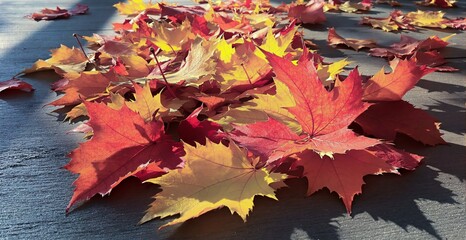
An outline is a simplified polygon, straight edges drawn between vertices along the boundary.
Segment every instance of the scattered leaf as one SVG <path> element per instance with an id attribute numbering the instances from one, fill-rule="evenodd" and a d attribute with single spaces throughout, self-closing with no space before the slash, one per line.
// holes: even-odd
<path id="1" fill-rule="evenodd" d="M 19 90 L 27 92 L 30 92 L 34 90 L 32 86 L 32 85 L 29 84 L 23 81 L 16 78 L 12 78 L 12 79 L 5 81 L 1 81 L 0 84 L 0 92 L 2 92 L 8 90 Z"/>
<path id="2" fill-rule="evenodd" d="M 373 48 L 377 46 L 377 44 L 372 40 L 365 40 L 349 38 L 346 39 L 337 34 L 334 28 L 330 28 L 329 30 L 328 37 L 327 42 L 328 40 L 329 45 L 333 46 L 344 45 L 357 51 L 358 51 L 363 48 Z"/>

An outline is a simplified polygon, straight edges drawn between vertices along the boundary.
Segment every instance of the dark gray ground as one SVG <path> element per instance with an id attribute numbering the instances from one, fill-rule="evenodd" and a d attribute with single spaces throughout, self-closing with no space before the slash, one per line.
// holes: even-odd
<path id="1" fill-rule="evenodd" d="M 302 198 L 307 184 L 303 181 L 290 182 L 293 188 L 278 191 L 279 202 L 263 198 L 255 199 L 256 206 L 245 225 L 238 216 L 231 216 L 226 209 L 211 212 L 177 227 L 156 231 L 166 220 L 156 220 L 141 226 L 136 225 L 157 189 L 152 185 L 142 185 L 133 179 L 124 182 L 107 197 L 96 197 L 66 217 L 65 208 L 73 192 L 71 184 L 76 177 L 60 168 L 69 160 L 64 156 L 78 145 L 81 136 L 64 134 L 75 126 L 58 121 L 51 108 L 43 106 L 57 97 L 49 89 L 49 85 L 55 78 L 47 74 L 31 75 L 24 79 L 36 87 L 35 93 L 1 93 L 0 99 L 0 239 L 179 239 L 195 238 L 206 239 L 317 239 L 465 239 L 465 179 L 466 175 L 465 126 L 465 110 L 466 34 L 459 32 L 450 41 L 457 44 L 451 46 L 445 51 L 452 66 L 462 69 L 458 73 L 434 73 L 427 76 L 405 98 L 443 122 L 442 127 L 445 139 L 450 145 L 427 148 L 405 139 L 400 141 L 411 142 L 411 151 L 426 156 L 424 163 L 414 172 L 406 172 L 401 176 L 388 175 L 365 177 L 364 195 L 355 198 L 352 217 L 347 216 L 343 205 L 336 195 L 322 191 L 309 198 Z M 56 48 L 59 44 L 76 45 L 71 33 L 86 35 L 96 32 L 111 34 L 111 23 L 118 19 L 112 6 L 117 0 L 48 1 L 1 0 L 0 7 L 0 80 L 6 80 L 21 70 L 32 65 L 35 60 L 48 58 L 49 49 Z M 328 26 L 334 26 L 343 37 L 372 38 L 382 45 L 387 45 L 399 39 L 400 33 L 387 33 L 357 24 L 361 15 L 351 14 L 327 14 L 329 20 L 325 25 L 304 30 L 306 36 L 315 39 L 318 44 L 325 44 Z M 22 17 L 44 7 L 68 7 L 78 2 L 90 5 L 90 15 L 74 17 L 68 20 L 45 22 L 35 22 Z M 370 57 L 366 53 L 323 47 L 320 51 L 329 61 L 347 57 L 359 65 L 362 73 L 368 75 L 373 74 L 387 63 L 382 59 Z M 425 38 L 431 35 L 446 36 L 455 31 L 438 31 L 422 29 L 418 32 L 409 32 L 410 37 Z M 461 8 L 446 11 L 450 17 L 465 16 L 466 1 L 459 0 Z M 370 13 L 384 16 L 392 9 L 387 5 L 379 5 Z M 408 4 L 403 10 L 414 10 L 414 5 Z"/>

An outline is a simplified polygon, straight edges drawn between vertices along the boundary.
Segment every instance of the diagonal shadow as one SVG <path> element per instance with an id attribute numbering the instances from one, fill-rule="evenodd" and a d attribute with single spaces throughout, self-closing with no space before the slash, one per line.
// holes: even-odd
<path id="1" fill-rule="evenodd" d="M 432 116 L 433 116 L 437 119 L 441 119 L 442 124 L 441 125 L 441 129 L 458 134 L 462 134 L 466 133 L 466 127 L 464 123 L 464 120 L 466 120 L 466 108 L 451 104 L 444 101 L 438 100 L 434 100 L 433 104 L 424 105 L 428 108 L 427 111 Z M 464 99 L 457 99 L 459 105 L 464 105 Z M 463 121 L 459 121 L 459 119 L 464 119 Z M 449 101 L 456 101 L 453 99 Z"/>
<path id="2" fill-rule="evenodd" d="M 290 188 L 284 188 L 277 191 L 277 201 L 262 197 L 256 197 L 254 202 L 255 206 L 249 217 L 247 222 L 243 223 L 241 219 L 236 215 L 232 216 L 229 211 L 225 208 L 207 213 L 195 219 L 190 220 L 184 223 L 172 232 L 167 232 L 169 239 L 288 239 L 299 236 L 306 236 L 314 239 L 339 239 L 338 228 L 333 218 L 340 217 L 345 211 L 343 206 L 335 196 L 329 197 L 328 192 L 322 191 L 309 198 L 304 198 L 307 188 L 307 181 L 304 179 L 294 179 L 286 181 Z"/>

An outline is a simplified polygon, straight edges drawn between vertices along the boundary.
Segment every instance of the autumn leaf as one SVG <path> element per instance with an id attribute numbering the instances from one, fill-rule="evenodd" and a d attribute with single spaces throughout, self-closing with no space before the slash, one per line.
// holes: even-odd
<path id="1" fill-rule="evenodd" d="M 453 19 L 445 22 L 445 24 L 451 28 L 459 29 L 462 30 L 466 30 L 466 18 L 462 17 L 458 17 L 460 18 Z"/>
<path id="2" fill-rule="evenodd" d="M 398 1 L 394 0 L 376 0 L 375 3 L 378 4 L 387 4 L 393 7 L 398 7 L 402 6 Z"/>
<path id="3" fill-rule="evenodd" d="M 414 170 L 420 163 L 420 161 L 424 158 L 415 154 L 409 153 L 397 148 L 392 145 L 384 143 L 386 144 L 380 144 L 366 149 L 377 157 L 386 161 L 390 165 L 398 169 L 401 168 L 407 170 Z"/>
<path id="4" fill-rule="evenodd" d="M 128 0 L 128 3 L 118 3 L 113 6 L 116 8 L 120 14 L 127 15 L 136 15 L 143 11 L 145 11 L 149 10 L 155 13 L 159 12 L 160 8 L 158 3 L 147 3 L 143 0 Z"/>
<path id="5" fill-rule="evenodd" d="M 345 81 L 341 82 L 330 92 L 326 90 L 318 78 L 315 68 L 311 65 L 301 62 L 295 65 L 285 59 L 264 51 L 266 56 L 274 70 L 277 80 L 286 84 L 293 95 L 296 105 L 286 108 L 300 124 L 303 132 L 298 135 L 278 121 L 271 119 L 264 123 L 256 123 L 243 126 L 236 126 L 232 138 L 241 146 L 245 147 L 254 153 L 272 162 L 280 158 L 310 149 L 325 155 L 331 155 L 335 153 L 344 153 L 351 149 L 362 149 L 379 144 L 378 140 L 357 135 L 347 128 L 356 117 L 367 109 L 367 105 L 362 100 L 361 78 L 356 70 L 351 73 Z"/>
<path id="6" fill-rule="evenodd" d="M 448 8 L 455 7 L 455 0 L 425 0 L 421 1 L 416 1 L 415 3 L 419 5 L 426 6 L 433 6 L 437 7 Z"/>
<path id="7" fill-rule="evenodd" d="M 413 88 L 422 77 L 430 73 L 435 71 L 435 69 L 431 69 L 424 66 L 418 66 L 414 58 L 409 60 L 400 60 L 391 73 L 385 74 L 384 67 L 368 81 L 364 86 L 364 90 L 363 99 L 366 101 L 399 101 L 406 93 L 406 92 Z"/>
<path id="8" fill-rule="evenodd" d="M 344 45 L 357 51 L 363 48 L 373 48 L 377 46 L 374 40 L 365 40 L 349 38 L 346 39 L 337 34 L 334 28 L 330 28 L 329 30 L 328 37 L 327 42 L 328 40 L 329 45 L 334 46 L 340 45 Z"/>
<path id="9" fill-rule="evenodd" d="M 317 75 L 315 68 L 302 64 L 294 65 L 289 61 L 264 51 L 276 75 L 276 79 L 286 84 L 294 96 L 296 103 L 295 107 L 288 108 L 288 111 L 293 114 L 301 125 L 304 131 L 311 136 L 327 134 L 347 127 L 360 113 L 364 112 L 368 105 L 362 102 L 362 89 L 361 84 L 362 80 L 357 70 L 353 70 L 345 80 L 331 91 L 327 91 L 322 84 Z"/>
<path id="10" fill-rule="evenodd" d="M 392 21 L 390 17 L 388 18 L 377 18 L 367 17 L 363 17 L 361 21 L 361 24 L 371 25 L 374 28 L 379 28 L 383 30 L 388 32 L 393 31 L 395 31 L 399 29 L 399 25 Z"/>
<path id="11" fill-rule="evenodd" d="M 405 35 L 401 35 L 399 42 L 391 44 L 389 48 L 374 48 L 370 50 L 370 56 L 385 57 L 391 59 L 395 57 L 398 58 L 402 58 L 409 57 L 420 51 L 426 51 L 437 50 L 445 48 L 448 44 L 447 39 L 452 36 L 442 39 L 437 36 L 432 36 L 428 38 L 423 40 L 419 40 Z"/>
<path id="12" fill-rule="evenodd" d="M 292 94 L 284 83 L 277 81 L 275 82 L 276 90 L 275 95 L 269 94 L 255 94 L 253 99 L 249 101 L 237 108 L 233 108 L 226 112 L 225 114 L 221 115 L 222 119 L 218 119 L 215 121 L 223 126 L 223 127 L 228 129 L 233 122 L 235 125 L 253 123 L 259 121 L 266 121 L 270 116 L 288 126 L 293 132 L 299 133 L 302 131 L 301 127 L 295 118 L 286 108 L 295 106 L 296 104 Z"/>
<path id="13" fill-rule="evenodd" d="M 235 130 L 231 132 L 231 138 L 237 142 L 241 146 L 246 148 L 250 151 L 268 161 L 272 162 L 282 157 L 302 152 L 306 150 L 313 150 L 321 154 L 327 155 L 331 155 L 335 153 L 344 153 L 352 149 L 362 149 L 379 144 L 379 140 L 363 137 L 365 136 L 358 136 L 352 131 L 348 129 L 342 129 L 328 134 L 310 137 L 306 134 L 298 135 L 290 130 L 287 126 L 271 118 L 265 122 L 259 122 L 242 126 L 235 126 Z"/>
<path id="14" fill-rule="evenodd" d="M 177 83 L 183 80 L 188 83 L 195 83 L 200 84 L 203 82 L 198 82 L 201 77 L 209 74 L 213 74 L 215 69 L 214 64 L 210 60 L 216 48 L 216 42 L 204 42 L 199 38 L 195 40 L 183 64 L 178 71 L 170 73 L 165 73 L 165 77 L 169 83 Z M 162 76 L 158 75 L 153 75 L 149 74 L 148 78 L 155 78 L 162 79 Z"/>
<path id="15" fill-rule="evenodd" d="M 69 49 L 66 45 L 61 45 L 60 48 L 55 49 L 51 51 L 51 58 L 45 60 L 39 60 L 30 68 L 24 70 L 23 73 L 27 73 L 26 74 L 38 71 L 48 70 L 53 69 L 59 74 L 71 72 L 81 72 L 85 69 L 87 62 L 87 58 L 82 52 L 82 51 L 73 47 Z"/>
<path id="16" fill-rule="evenodd" d="M 199 121 L 198 117 L 204 107 L 200 106 L 191 113 L 185 120 L 181 121 L 178 127 L 178 133 L 181 139 L 185 142 L 195 147 L 195 142 L 199 142 L 202 146 L 206 144 L 206 138 L 215 143 L 219 143 L 223 137 L 219 134 L 219 130 L 221 130 L 221 126 L 214 122 L 207 120 Z"/>
<path id="17" fill-rule="evenodd" d="M 415 12 L 410 12 L 406 14 L 406 17 L 410 22 L 413 25 L 421 27 L 443 28 L 447 28 L 447 25 L 445 24 L 444 13 L 440 11 L 428 11 L 424 12 L 424 11 L 419 10 Z"/>
<path id="18" fill-rule="evenodd" d="M 156 34 L 154 38 L 154 44 L 161 49 L 166 52 L 176 52 L 181 50 L 185 44 L 189 43 L 190 40 L 194 39 L 194 36 L 191 31 L 192 26 L 189 21 L 185 20 L 180 24 L 172 24 L 163 22 L 161 23 L 155 23 L 152 29 Z"/>
<path id="19" fill-rule="evenodd" d="M 354 121 L 359 125 L 360 125 L 365 133 L 379 138 L 394 141 L 397 133 L 401 133 L 427 145 L 433 145 L 443 144 L 447 143 L 443 140 L 439 131 L 439 122 L 421 109 L 417 109 L 412 105 L 405 101 L 394 101 L 390 102 L 380 102 L 373 105 Z"/>
<path id="20" fill-rule="evenodd" d="M 254 54 L 265 60 L 265 55 L 264 55 L 262 50 L 273 53 L 278 56 L 282 57 L 286 54 L 286 49 L 289 47 L 293 40 L 296 32 L 298 30 L 295 28 L 291 30 L 291 31 L 284 35 L 283 34 L 279 35 L 281 36 L 275 37 L 273 32 L 271 28 L 270 27 L 263 43 L 260 47 L 255 49 Z"/>
<path id="21" fill-rule="evenodd" d="M 316 24 L 321 23 L 326 21 L 326 18 L 323 11 L 323 2 L 319 1 L 310 1 L 306 4 L 298 4 L 296 5 L 292 4 L 289 9 L 288 13 L 288 17 L 292 18 L 297 19 L 298 23 L 311 24 Z"/>
<path id="22" fill-rule="evenodd" d="M 255 160 L 247 157 L 247 153 L 231 142 L 228 146 L 213 143 L 207 140 L 205 146 L 199 145 L 195 147 L 185 145 L 186 156 L 184 157 L 185 163 L 183 169 L 173 170 L 158 178 L 148 180 L 147 182 L 160 185 L 163 191 L 155 196 L 156 200 L 151 205 L 146 214 L 140 222 L 143 223 L 157 217 L 163 218 L 180 213 L 179 217 L 161 227 L 171 226 L 199 216 L 207 212 L 223 207 L 229 208 L 232 213 L 236 213 L 245 221 L 254 204 L 253 201 L 256 196 L 263 196 L 277 200 L 274 191 L 270 184 L 281 181 L 287 175 L 276 173 L 270 173 L 265 169 L 257 166 Z"/>
<path id="23" fill-rule="evenodd" d="M 120 110 L 114 110 L 101 103 L 84 102 L 90 118 L 88 124 L 93 130 L 93 136 L 91 140 L 84 143 L 68 155 L 72 159 L 64 168 L 80 175 L 74 183 L 76 188 L 68 206 L 67 210 L 77 203 L 87 200 L 97 194 L 106 195 L 123 180 L 123 177 L 136 170 L 140 166 L 154 161 L 161 167 L 175 168 L 182 161 L 179 157 L 183 155 L 182 144 L 174 141 L 164 131 L 163 123 L 157 120 L 146 122 L 137 114 L 124 105 Z"/>
<path id="24" fill-rule="evenodd" d="M 75 15 L 86 14 L 89 9 L 87 5 L 79 4 L 77 4 L 73 9 L 69 10 L 61 8 L 57 6 L 56 9 L 53 9 L 45 8 L 38 12 L 37 12 L 27 16 L 35 21 L 48 20 L 61 19 L 65 19 Z"/>
<path id="25" fill-rule="evenodd" d="M 139 113 L 142 118 L 146 121 L 151 121 L 156 113 L 161 114 L 165 113 L 169 110 L 162 105 L 161 100 L 161 93 L 154 95 L 153 97 L 150 86 L 148 82 L 142 87 L 137 84 L 133 84 L 135 91 L 134 97 L 134 101 L 126 102 L 126 105 L 132 110 Z"/>
<path id="26" fill-rule="evenodd" d="M 95 96 L 105 91 L 108 86 L 115 78 L 114 74 L 110 72 L 108 73 L 102 73 L 95 71 L 97 72 L 85 72 L 81 73 L 78 77 L 73 79 L 69 79 L 69 83 L 57 90 L 63 91 L 65 94 L 60 98 L 48 104 L 55 106 L 64 105 L 72 105 L 80 103 L 84 99 Z"/>
<path id="27" fill-rule="evenodd" d="M 12 78 L 12 79 L 5 81 L 1 81 L 0 84 L 0 92 L 2 92 L 8 90 L 20 90 L 26 92 L 30 92 L 34 90 L 32 86 L 32 85 L 29 84 L 23 81 L 16 78 Z"/>
<path id="28" fill-rule="evenodd" d="M 353 150 L 343 154 L 336 154 L 331 158 L 327 156 L 320 157 L 316 152 L 309 151 L 304 152 L 298 155 L 298 161 L 296 164 L 304 168 L 303 175 L 308 179 L 308 187 L 307 194 L 311 195 L 319 190 L 323 188 L 327 188 L 332 192 L 336 192 L 342 200 L 349 215 L 351 211 L 354 195 L 362 193 L 363 177 L 367 175 L 378 175 L 384 173 L 397 173 L 396 168 L 390 165 L 380 158 L 368 151 L 364 150 Z"/>

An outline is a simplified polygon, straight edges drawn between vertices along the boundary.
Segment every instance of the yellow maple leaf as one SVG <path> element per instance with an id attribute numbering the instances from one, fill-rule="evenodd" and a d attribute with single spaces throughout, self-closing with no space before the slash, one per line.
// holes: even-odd
<path id="1" fill-rule="evenodd" d="M 120 14 L 127 15 L 135 15 L 149 8 L 155 9 L 159 10 L 160 8 L 158 3 L 152 3 L 152 1 L 147 2 L 149 3 L 144 2 L 144 0 L 128 0 L 128 3 L 118 3 L 114 5 L 113 6 L 117 9 Z"/>
<path id="2" fill-rule="evenodd" d="M 385 18 L 375 18 L 363 17 L 361 22 L 365 24 L 371 25 L 374 28 L 379 28 L 386 32 L 395 31 L 399 29 L 399 26 L 393 21 L 391 17 Z"/>
<path id="3" fill-rule="evenodd" d="M 335 62 L 328 65 L 324 65 L 320 62 L 317 68 L 317 73 L 319 77 L 319 78 L 323 83 L 325 85 L 332 82 L 336 79 L 336 75 L 344 71 L 344 67 L 345 67 L 351 63 L 351 61 L 347 61 L 347 58 Z"/>
<path id="4" fill-rule="evenodd" d="M 66 115 L 65 119 L 71 122 L 72 121 L 77 118 L 83 116 L 87 116 L 88 114 L 87 110 L 84 104 L 82 103 L 80 103 L 72 108 L 71 110 L 66 113 Z"/>
<path id="5" fill-rule="evenodd" d="M 31 73 L 33 72 L 54 69 L 57 73 L 61 74 L 69 72 L 82 72 L 85 68 L 88 60 L 81 50 L 74 47 L 70 48 L 62 44 L 60 47 L 51 51 L 51 58 L 44 60 L 39 60 L 30 68 L 24 70 L 23 73 Z"/>
<path id="6" fill-rule="evenodd" d="M 224 113 L 213 117 L 212 120 L 221 125 L 226 130 L 232 130 L 232 123 L 239 125 L 244 124 L 248 124 L 260 121 L 266 121 L 270 116 L 288 126 L 288 127 L 299 135 L 302 131 L 301 125 L 296 120 L 294 116 L 287 109 L 296 105 L 294 98 L 289 89 L 285 84 L 279 81 L 275 81 L 276 91 L 275 95 L 267 94 L 254 94 L 255 98 L 245 103 L 241 106 L 237 108 L 232 108 Z"/>
<path id="7" fill-rule="evenodd" d="M 235 52 L 235 48 L 233 48 L 231 43 L 229 43 L 222 37 L 218 44 L 217 45 L 217 51 L 220 60 L 226 63 L 228 63 L 230 62 L 232 57 Z"/>
<path id="8" fill-rule="evenodd" d="M 441 11 L 428 11 L 424 12 L 424 11 L 419 10 L 416 12 L 410 12 L 406 14 L 406 18 L 410 21 L 410 24 L 421 27 L 445 28 L 449 27 L 445 24 L 445 19 L 443 18 L 444 14 L 446 14 Z"/>
<path id="9" fill-rule="evenodd" d="M 158 112 L 159 115 L 168 111 L 168 109 L 163 106 L 161 102 L 161 97 L 160 93 L 153 96 L 148 82 L 142 88 L 138 84 L 134 84 L 135 92 L 134 96 L 135 100 L 130 102 L 126 102 L 126 105 L 132 110 L 139 113 L 145 121 L 151 121 L 153 117 L 154 113 Z"/>
<path id="10" fill-rule="evenodd" d="M 156 195 L 156 200 L 152 203 L 145 216 L 141 220 L 141 224 L 157 217 L 163 218 L 174 215 L 181 214 L 178 218 L 162 226 L 161 228 L 184 222 L 189 219 L 197 217 L 209 211 L 223 207 L 227 207 L 232 213 L 236 213 L 245 221 L 254 204 L 254 196 L 265 196 L 277 200 L 274 191 L 270 184 L 282 181 L 287 175 L 276 173 L 269 173 L 265 168 L 256 168 L 257 162 L 247 157 L 247 152 L 239 148 L 233 141 L 226 147 L 222 143 L 216 144 L 207 140 L 206 145 L 199 145 L 195 147 L 185 144 L 184 148 L 186 152 L 184 168 L 173 170 L 158 178 L 147 180 L 147 182 L 160 185 L 163 191 Z"/>
<path id="11" fill-rule="evenodd" d="M 272 28 L 276 21 L 275 22 L 275 18 L 273 15 L 264 13 L 257 13 L 255 14 L 250 14 L 244 15 L 245 19 L 247 19 L 248 20 L 250 25 L 255 29 L 261 29 L 266 27 L 268 28 Z M 260 5 L 255 5 L 258 6 Z"/>
<path id="12" fill-rule="evenodd" d="M 122 62 L 126 68 L 127 71 L 129 76 L 137 78 L 138 77 L 144 77 L 148 75 L 150 71 L 147 61 L 143 58 L 137 55 L 124 55 L 126 56 L 121 56 L 119 57 Z"/>
<path id="13" fill-rule="evenodd" d="M 285 55 L 287 49 L 290 45 L 292 42 L 294 37 L 297 30 L 297 28 L 295 28 L 291 31 L 289 32 L 285 35 L 281 35 L 277 37 L 275 37 L 271 28 L 269 28 L 267 35 L 266 35 L 264 43 L 260 46 L 260 48 L 268 52 L 273 53 L 276 55 L 281 57 Z M 266 59 L 264 53 L 260 49 L 256 48 L 254 52 L 254 54 L 261 58 L 265 60 Z"/>
<path id="14" fill-rule="evenodd" d="M 183 80 L 190 83 L 202 84 L 201 77 L 211 74 L 215 71 L 215 62 L 211 60 L 212 57 L 217 45 L 218 41 L 214 39 L 210 41 L 206 41 L 201 38 L 195 39 L 191 48 L 186 58 L 184 63 L 178 71 L 173 73 L 168 73 L 165 75 L 168 82 L 171 83 L 177 83 Z"/>
<path id="15" fill-rule="evenodd" d="M 191 25 L 189 20 L 184 20 L 181 25 L 173 26 L 172 24 L 164 22 L 158 22 L 154 23 L 153 29 L 156 34 L 154 38 L 154 43 L 160 48 L 164 51 L 170 53 L 179 51 L 183 49 L 183 45 L 187 43 L 191 39 L 193 39 L 195 35 L 191 32 Z"/>

